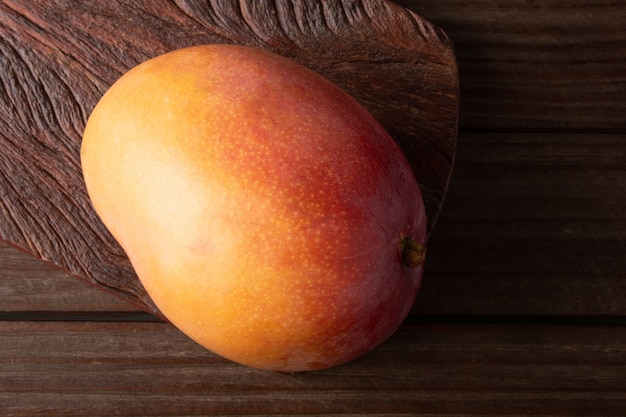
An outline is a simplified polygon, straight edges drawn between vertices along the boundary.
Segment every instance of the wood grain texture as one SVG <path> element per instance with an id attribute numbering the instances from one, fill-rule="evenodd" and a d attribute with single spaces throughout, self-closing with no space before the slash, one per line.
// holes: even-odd
<path id="1" fill-rule="evenodd" d="M 324 371 L 301 374 L 270 373 L 236 365 L 214 355 L 190 341 L 170 325 L 163 323 L 40 323 L 0 322 L 0 349 L 4 357 L 0 365 L 0 403 L 5 414 L 11 416 L 106 415 L 142 416 L 307 414 L 386 415 L 567 415 L 621 416 L 626 406 L 626 331 L 623 327 L 598 328 L 579 326 L 405 326 L 385 344 L 364 357 L 345 366 Z"/>
<path id="2" fill-rule="evenodd" d="M 0 3 L 0 98 L 0 224 L 0 238 L 93 283 L 103 287 L 153 313 L 160 315 L 137 279 L 123 251 L 104 228 L 91 208 L 82 179 L 79 156 L 81 134 L 89 113 L 105 90 L 124 72 L 148 58 L 173 49 L 200 43 L 236 43 L 264 48 L 292 58 L 312 68 L 344 88 L 371 111 L 399 143 L 413 167 L 424 195 L 431 230 L 443 201 L 454 159 L 458 113 L 458 82 L 456 62 L 451 43 L 440 29 L 405 9 L 383 0 L 328 2 L 279 1 L 271 2 L 239 1 L 203 2 L 196 1 L 86 2 L 63 1 L 51 3 L 10 0 Z"/>
<path id="3" fill-rule="evenodd" d="M 624 44 L 626 37 L 626 3 L 619 0 L 552 0 L 545 2 L 522 0 L 440 0 L 436 1 L 396 0 L 400 4 L 443 27 L 454 42 L 459 62 L 461 86 L 460 125 L 465 128 L 492 129 L 506 128 L 614 130 L 624 131 L 626 127 L 626 51 Z"/>
<path id="4" fill-rule="evenodd" d="M 51 266 L 4 243 L 0 242 L 0 318 L 3 314 L 36 312 L 43 314 L 62 312 L 82 313 L 87 312 L 134 312 L 139 310 L 131 304 L 95 286 L 71 276 L 59 269 Z"/>
<path id="5" fill-rule="evenodd" d="M 437 229 L 431 238 L 423 286 L 414 309 L 413 314 L 467 314 L 533 316 L 584 315 L 626 317 L 626 137 L 621 134 L 510 132 L 503 133 L 465 132 L 460 135 L 455 173 Z"/>

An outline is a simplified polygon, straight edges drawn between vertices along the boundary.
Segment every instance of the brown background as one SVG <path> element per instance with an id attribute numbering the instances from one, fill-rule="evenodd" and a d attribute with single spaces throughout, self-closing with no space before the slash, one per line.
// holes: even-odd
<path id="1" fill-rule="evenodd" d="M 423 287 L 413 311 L 400 331 L 374 352 L 350 364 L 327 371 L 294 375 L 273 374 L 237 366 L 195 345 L 173 328 L 119 299 L 41 263 L 4 244 L 0 245 L 0 411 L 7 416 L 77 415 L 344 414 L 400 415 L 623 415 L 626 408 L 626 106 L 626 5 L 623 1 L 551 0 L 459 0 L 413 1 L 397 1 L 443 28 L 455 44 L 461 81 L 460 131 L 455 169 L 443 210 L 431 238 Z"/>

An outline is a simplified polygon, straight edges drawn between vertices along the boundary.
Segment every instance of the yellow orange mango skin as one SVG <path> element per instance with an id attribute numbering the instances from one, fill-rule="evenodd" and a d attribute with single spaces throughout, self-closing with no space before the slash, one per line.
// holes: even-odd
<path id="1" fill-rule="evenodd" d="M 424 268 L 403 266 L 399 247 L 406 236 L 421 244 L 425 242 L 426 222 L 420 189 L 403 154 L 382 126 L 355 100 L 321 76 L 288 59 L 252 48 L 226 45 L 203 45 L 170 52 L 139 64 L 114 83 L 94 109 L 85 128 L 81 150 L 82 171 L 93 206 L 107 228 L 125 250 L 143 286 L 164 315 L 185 334 L 211 351 L 237 362 L 259 368 L 285 372 L 315 370 L 335 366 L 361 356 L 389 337 L 400 325 L 412 307 Z"/>

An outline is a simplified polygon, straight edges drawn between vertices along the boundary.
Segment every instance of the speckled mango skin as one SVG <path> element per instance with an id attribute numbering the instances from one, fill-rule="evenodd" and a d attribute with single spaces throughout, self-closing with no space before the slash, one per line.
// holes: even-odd
<path id="1" fill-rule="evenodd" d="M 403 267 L 398 247 L 406 235 L 419 243 L 425 242 L 426 222 L 420 189 L 403 154 L 376 120 L 351 97 L 319 75 L 290 60 L 252 48 L 221 45 L 203 45 L 171 52 L 144 62 L 121 77 L 101 99 L 87 122 L 81 150 L 82 167 L 87 188 L 96 212 L 127 253 L 140 280 L 159 309 L 180 330 L 211 351 L 242 364 L 277 371 L 315 370 L 342 364 L 368 352 L 391 335 L 409 313 L 421 280 L 422 267 Z"/>

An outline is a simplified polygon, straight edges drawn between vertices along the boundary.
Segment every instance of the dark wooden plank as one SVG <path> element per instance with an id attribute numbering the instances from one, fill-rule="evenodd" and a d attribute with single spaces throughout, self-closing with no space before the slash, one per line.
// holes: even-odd
<path id="1" fill-rule="evenodd" d="M 626 142 L 623 135 L 615 134 L 464 133 L 460 136 L 456 167 L 438 227 L 431 238 L 423 287 L 414 310 L 416 314 L 569 315 L 626 316 L 626 185 Z"/>
<path id="2" fill-rule="evenodd" d="M 70 275 L 4 243 L 0 242 L 0 313 L 35 312 L 49 313 L 54 312 L 135 312 L 140 311 L 137 307 L 102 289 L 89 284 Z"/>
<path id="3" fill-rule="evenodd" d="M 522 0 L 480 0 L 469 2 L 458 0 L 421 1 L 417 0 L 395 0 L 434 22 L 445 30 L 454 42 L 459 64 L 461 87 L 461 103 L 460 122 L 462 127 L 485 128 L 553 128 L 626 129 L 626 28 L 626 3 L 618 0 L 554 0 L 547 2 L 537 2 Z"/>
<path id="4" fill-rule="evenodd" d="M 626 329 L 622 327 L 540 326 L 405 326 L 385 344 L 361 359 L 344 366 L 324 371 L 301 374 L 281 374 L 254 370 L 230 363 L 201 348 L 165 323 L 62 323 L 0 322 L 0 402 L 5 416 L 121 415 L 294 414 L 320 414 L 503 415 L 621 415 L 626 406 Z"/>

